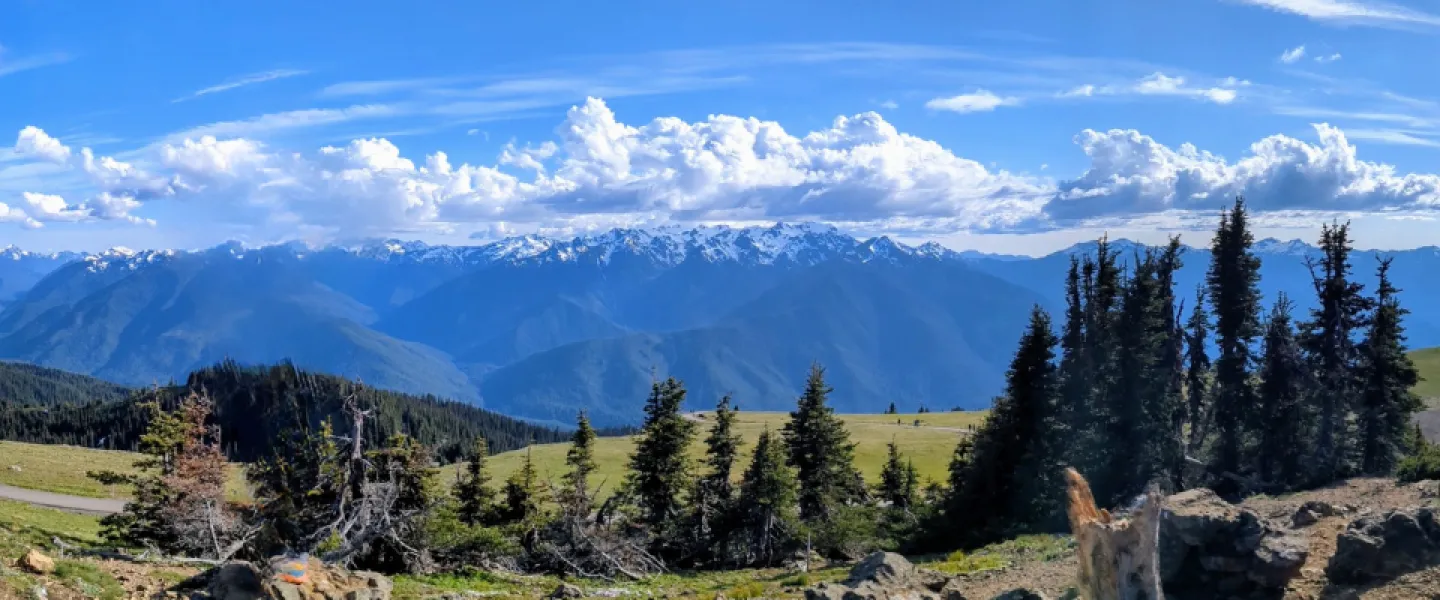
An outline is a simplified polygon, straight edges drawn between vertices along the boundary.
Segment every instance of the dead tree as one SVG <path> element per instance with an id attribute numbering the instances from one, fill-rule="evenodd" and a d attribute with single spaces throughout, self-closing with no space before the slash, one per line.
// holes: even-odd
<path id="1" fill-rule="evenodd" d="M 1078 584 L 1081 595 L 1088 600 L 1159 600 L 1164 598 L 1159 575 L 1158 541 L 1161 503 L 1160 494 L 1152 486 L 1130 518 L 1114 518 L 1107 510 L 1097 507 L 1087 481 L 1075 469 L 1067 469 L 1068 493 L 1068 516 L 1076 542 L 1079 567 Z"/>

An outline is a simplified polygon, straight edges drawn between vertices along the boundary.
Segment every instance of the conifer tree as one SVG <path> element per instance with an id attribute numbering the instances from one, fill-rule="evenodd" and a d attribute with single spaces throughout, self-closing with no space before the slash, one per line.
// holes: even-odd
<path id="1" fill-rule="evenodd" d="M 538 529 L 544 516 L 544 507 L 549 498 L 545 484 L 540 479 L 533 462 L 532 447 L 527 447 L 521 466 L 506 481 L 502 491 L 501 519 L 506 523 L 519 525 L 530 532 Z"/>
<path id="2" fill-rule="evenodd" d="M 563 479 L 564 488 L 559 495 L 561 505 L 569 515 L 578 518 L 587 518 L 593 508 L 593 497 L 589 487 L 589 478 L 596 468 L 593 455 L 596 433 L 590 423 L 587 414 L 582 409 L 577 420 L 577 427 L 571 438 L 571 446 L 567 453 L 566 462 L 569 469 Z"/>
<path id="3" fill-rule="evenodd" d="M 828 404 L 828 395 L 832 390 L 824 380 L 824 369 L 818 363 L 812 364 L 805 389 L 782 432 L 788 452 L 788 464 L 795 469 L 800 488 L 799 497 L 800 515 L 807 521 L 828 520 L 837 507 L 860 499 L 864 493 L 863 484 L 853 463 L 854 447 L 842 423 Z M 859 482 L 862 489 L 856 489 Z"/>
<path id="4" fill-rule="evenodd" d="M 1349 223 L 1322 226 L 1319 261 L 1308 261 L 1317 294 L 1317 305 L 1311 312 L 1311 319 L 1302 324 L 1300 341 L 1316 377 L 1311 403 L 1316 407 L 1316 432 L 1312 465 L 1314 484 L 1326 483 L 1350 474 L 1353 467 L 1351 460 L 1357 449 L 1350 424 L 1354 398 L 1362 386 L 1359 370 L 1360 351 L 1353 339 L 1367 326 L 1367 315 L 1372 306 L 1371 300 L 1363 295 L 1363 285 L 1351 279 Z"/>
<path id="5" fill-rule="evenodd" d="M 1095 257 L 1083 257 L 1081 264 L 1081 292 L 1084 310 L 1084 338 L 1082 365 L 1085 381 L 1075 385 L 1085 385 L 1087 394 L 1078 415 L 1071 424 L 1078 436 L 1078 446 L 1073 453 L 1071 464 L 1084 473 L 1106 478 L 1110 470 L 1113 450 L 1110 446 L 1109 427 L 1115 417 L 1113 413 L 1113 399 L 1118 392 L 1121 355 L 1118 350 L 1120 330 L 1117 324 L 1119 316 L 1118 305 L 1123 293 L 1122 270 L 1118 262 L 1118 253 L 1112 249 L 1107 237 L 1098 239 Z"/>
<path id="6" fill-rule="evenodd" d="M 1062 384 L 1060 416 L 1070 429 L 1075 437 L 1073 446 L 1084 448 L 1088 445 L 1086 438 L 1088 433 L 1087 423 L 1081 420 L 1087 414 L 1093 375 L 1088 359 L 1086 344 L 1086 309 L 1081 284 L 1080 259 L 1071 255 L 1065 285 L 1066 308 L 1064 328 L 1060 341 L 1061 354 L 1060 373 Z"/>
<path id="7" fill-rule="evenodd" d="M 743 477 L 736 512 L 737 533 L 743 542 L 745 557 L 740 561 L 744 564 L 770 565 L 786 557 L 795 544 L 797 534 L 801 527 L 796 514 L 798 491 L 795 477 L 786 464 L 787 458 L 781 441 L 767 429 L 759 436 L 750 464 Z"/>
<path id="8" fill-rule="evenodd" d="M 1419 379 L 1417 370 L 1405 350 L 1405 332 L 1402 320 L 1409 311 L 1401 307 L 1396 295 L 1400 291 L 1390 282 L 1389 271 L 1391 259 L 1387 257 L 1380 261 L 1374 312 L 1367 335 L 1360 348 L 1361 394 L 1357 418 L 1360 436 L 1361 468 L 1366 474 L 1384 474 L 1392 471 L 1413 439 L 1407 439 L 1407 425 L 1411 423 L 1413 414 L 1424 407 L 1412 389 Z"/>
<path id="9" fill-rule="evenodd" d="M 1174 286 L 1175 273 L 1181 268 L 1183 247 L 1178 236 L 1172 236 L 1166 247 L 1157 253 L 1154 292 L 1151 299 L 1149 326 L 1155 339 L 1148 387 L 1151 391 L 1145 396 L 1142 431 L 1146 443 L 1145 454 L 1151 458 L 1148 469 L 1136 485 L 1144 485 L 1155 479 L 1167 485 L 1166 490 L 1172 492 L 1181 490 L 1185 456 L 1183 433 L 1186 410 L 1184 394 L 1184 331 L 1180 323 Z"/>
<path id="10" fill-rule="evenodd" d="M 956 460 L 952 461 L 951 492 L 946 509 L 953 531 L 962 532 L 972 544 L 987 542 L 1020 531 L 1046 529 L 1058 524 L 1062 491 L 1059 448 L 1066 435 L 1054 412 L 1059 390 L 1057 368 L 1053 361 L 1057 341 L 1050 329 L 1049 316 L 1037 306 L 1006 376 L 1006 393 L 997 399 L 986 424 L 976 433 L 967 461 L 961 461 L 962 446 L 957 448 Z"/>
<path id="11" fill-rule="evenodd" d="M 645 407 L 645 420 L 629 464 L 630 472 L 628 484 L 635 495 L 642 514 L 642 521 L 655 529 L 680 516 L 685 491 L 692 486 L 688 449 L 695 435 L 695 424 L 684 418 L 681 412 L 686 392 L 682 384 L 672 377 L 663 382 L 655 381 Z"/>
<path id="12" fill-rule="evenodd" d="M 893 439 L 887 446 L 887 460 L 882 468 L 878 487 L 879 497 L 893 507 L 904 510 L 910 509 L 917 500 L 918 488 L 918 477 L 912 462 L 904 460 Z"/>
<path id="13" fill-rule="evenodd" d="M 1186 326 L 1186 362 L 1185 389 L 1187 408 L 1187 418 L 1189 429 L 1186 450 L 1188 454 L 1193 455 L 1199 450 L 1209 425 L 1207 417 L 1207 397 L 1209 392 L 1210 362 L 1206 347 L 1207 332 L 1209 327 L 1209 318 L 1205 308 L 1205 295 L 1204 286 L 1199 286 L 1197 292 L 1191 315 Z"/>
<path id="14" fill-rule="evenodd" d="M 489 485 L 491 477 L 486 470 L 486 463 L 488 459 L 488 442 L 482 437 L 477 437 L 474 447 L 467 457 L 463 474 L 456 482 L 452 492 L 458 503 L 458 516 L 463 523 L 474 526 L 487 523 L 493 516 L 496 493 Z"/>
<path id="15" fill-rule="evenodd" d="M 1246 435 L 1245 426 L 1254 422 L 1252 415 L 1255 394 L 1250 381 L 1253 342 L 1260 333 L 1259 313 L 1260 307 L 1259 275 L 1260 261 L 1251 250 L 1254 242 L 1243 198 L 1237 198 L 1232 209 L 1223 214 L 1212 244 L 1212 259 L 1206 281 L 1215 321 L 1214 331 L 1219 352 L 1216 361 L 1212 412 L 1216 437 L 1210 463 L 1213 472 L 1234 474 L 1241 465 Z"/>
<path id="16" fill-rule="evenodd" d="M 705 441 L 707 451 L 705 460 L 708 470 L 704 478 L 705 486 L 715 500 L 727 503 L 733 496 L 733 478 L 734 466 L 738 456 L 741 439 L 740 435 L 734 431 L 735 411 L 730 408 L 731 398 L 727 395 L 720 400 L 715 411 L 715 420 Z"/>
<path id="17" fill-rule="evenodd" d="M 1304 396 L 1309 382 L 1307 365 L 1295 339 L 1291 317 L 1292 303 L 1282 291 L 1277 299 L 1266 323 L 1260 370 L 1261 381 L 1257 396 L 1258 401 L 1253 428 L 1257 436 L 1257 446 L 1253 455 L 1260 480 L 1287 490 L 1301 481 L 1303 467 L 1305 412 Z"/>
<path id="18" fill-rule="evenodd" d="M 886 414 L 897 414 L 895 403 L 893 401 L 890 402 L 886 411 Z"/>

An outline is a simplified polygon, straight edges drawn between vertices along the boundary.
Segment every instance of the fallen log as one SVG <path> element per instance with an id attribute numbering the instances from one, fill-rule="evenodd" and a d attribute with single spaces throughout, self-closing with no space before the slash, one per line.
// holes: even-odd
<path id="1" fill-rule="evenodd" d="M 1077 547 L 1078 571 L 1078 590 L 1086 600 L 1158 600 L 1164 598 L 1159 573 L 1158 540 L 1162 497 L 1153 487 L 1148 491 L 1139 507 L 1127 518 L 1115 518 L 1107 510 L 1097 507 L 1087 481 L 1075 469 L 1067 469 L 1068 516 Z"/>

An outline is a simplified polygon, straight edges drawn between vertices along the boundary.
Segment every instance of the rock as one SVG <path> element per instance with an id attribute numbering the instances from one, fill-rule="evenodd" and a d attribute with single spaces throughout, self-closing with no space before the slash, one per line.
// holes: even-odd
<path id="1" fill-rule="evenodd" d="M 206 588 L 209 595 L 213 600 L 264 600 L 265 596 L 262 581 L 262 576 L 258 569 L 248 562 L 231 562 L 213 569 L 209 575 L 209 582 Z"/>
<path id="2" fill-rule="evenodd" d="M 1366 515 L 1352 521 L 1337 539 L 1336 551 L 1326 568 L 1326 576 L 1334 583 L 1356 584 L 1387 579 L 1440 564 L 1440 524 L 1437 520 L 1437 509 L 1427 507 L 1410 510 L 1393 510 L 1381 515 Z"/>
<path id="3" fill-rule="evenodd" d="M 1191 597 L 1198 590 L 1206 590 L 1221 597 L 1243 597 L 1247 595 L 1279 595 L 1290 580 L 1298 575 L 1308 556 L 1308 541 L 1302 534 L 1276 526 L 1253 511 L 1226 502 L 1209 489 L 1199 488 L 1176 494 L 1167 499 L 1160 527 L 1160 575 L 1167 593 L 1179 598 Z"/>
<path id="4" fill-rule="evenodd" d="M 47 575 L 55 571 L 55 565 L 54 560 L 34 549 L 30 549 L 27 553 L 20 558 L 17 565 L 21 568 L 35 574 Z"/>
<path id="5" fill-rule="evenodd" d="M 995 596 L 992 600 L 1047 600 L 1042 594 L 1023 588 L 1017 588 Z"/>
<path id="6" fill-rule="evenodd" d="M 1302 528 L 1313 524 L 1319 521 L 1320 515 L 1301 506 L 1293 515 L 1291 519 L 1293 528 Z"/>
<path id="7" fill-rule="evenodd" d="M 941 573 L 917 568 L 901 555 L 887 552 L 877 552 L 868 556 L 854 567 L 845 581 L 839 584 L 822 583 L 806 590 L 805 595 L 806 600 L 966 600 L 955 581 Z"/>
<path id="8" fill-rule="evenodd" d="M 584 598 L 584 592 L 578 587 L 572 584 L 566 583 L 562 583 L 547 597 L 553 599 L 578 598 Z"/>
<path id="9" fill-rule="evenodd" d="M 1418 489 L 1420 497 L 1427 499 L 1440 497 L 1440 481 L 1432 480 L 1422 480 L 1411 484 L 1414 488 Z"/>

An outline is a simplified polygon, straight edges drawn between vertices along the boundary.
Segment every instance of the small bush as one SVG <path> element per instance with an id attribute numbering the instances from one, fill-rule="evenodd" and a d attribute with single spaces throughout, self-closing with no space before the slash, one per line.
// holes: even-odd
<path id="1" fill-rule="evenodd" d="M 1427 443 L 1421 440 L 1412 454 L 1401 460 L 1396 469 L 1396 476 L 1399 482 L 1406 483 L 1424 480 L 1440 479 L 1440 445 Z"/>

